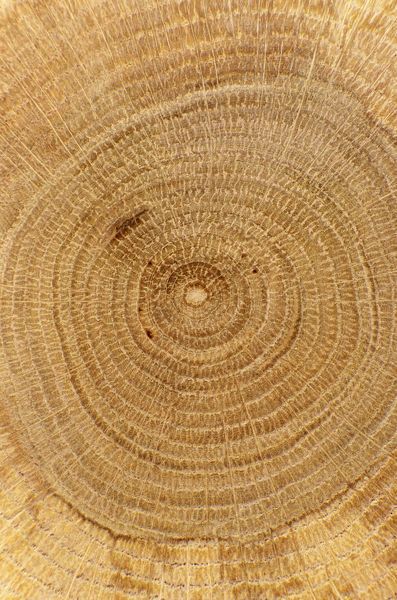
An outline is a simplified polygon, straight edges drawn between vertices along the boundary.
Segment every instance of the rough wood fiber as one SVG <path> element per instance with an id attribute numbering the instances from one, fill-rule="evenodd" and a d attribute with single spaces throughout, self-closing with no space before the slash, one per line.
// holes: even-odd
<path id="1" fill-rule="evenodd" d="M 388 599 L 397 598 L 396 363 L 397 180 L 396 157 L 396 1 L 298 0 L 32 1 L 2 4 L 0 23 L 0 301 L 1 339 L 0 362 L 0 599 L 136 599 Z"/>

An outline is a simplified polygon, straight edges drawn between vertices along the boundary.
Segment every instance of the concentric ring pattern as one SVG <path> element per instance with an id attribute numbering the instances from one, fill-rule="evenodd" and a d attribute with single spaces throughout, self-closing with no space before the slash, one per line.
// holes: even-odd
<path id="1" fill-rule="evenodd" d="M 0 202 L 1 402 L 1 598 L 395 598 L 397 593 L 396 502 L 397 391 L 396 296 L 397 248 L 396 87 L 396 11 L 394 2 L 217 2 L 194 0 L 137 3 L 82 1 L 8 3 L 1 21 L 1 94 L 2 198 Z"/>

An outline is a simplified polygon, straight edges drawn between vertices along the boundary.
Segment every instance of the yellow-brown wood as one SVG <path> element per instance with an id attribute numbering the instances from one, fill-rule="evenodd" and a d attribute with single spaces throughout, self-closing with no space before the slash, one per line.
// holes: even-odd
<path id="1" fill-rule="evenodd" d="M 2 3 L 0 27 L 0 592 L 1 600 L 172 599 L 397 599 L 396 497 L 397 397 L 396 279 L 397 269 L 397 125 L 396 107 L 397 7 L 395 0 L 47 0 Z"/>

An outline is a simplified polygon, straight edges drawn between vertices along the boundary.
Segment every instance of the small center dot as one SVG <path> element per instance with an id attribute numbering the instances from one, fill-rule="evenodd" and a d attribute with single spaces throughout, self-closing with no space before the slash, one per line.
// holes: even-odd
<path id="1" fill-rule="evenodd" d="M 197 285 L 189 286 L 185 292 L 185 300 L 187 304 L 194 306 L 199 306 L 204 303 L 208 296 L 208 294 L 204 287 Z"/>

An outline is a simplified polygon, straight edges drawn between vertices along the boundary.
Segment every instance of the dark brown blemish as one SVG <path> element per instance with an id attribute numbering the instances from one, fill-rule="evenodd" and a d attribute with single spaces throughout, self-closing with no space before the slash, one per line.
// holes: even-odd
<path id="1" fill-rule="evenodd" d="M 259 270 L 255 267 L 254 269 L 253 267 L 252 273 L 256 274 L 258 271 Z"/>
<path id="2" fill-rule="evenodd" d="M 151 330 L 147 329 L 146 332 L 147 336 L 151 339 L 153 338 L 153 332 Z"/>
<path id="3" fill-rule="evenodd" d="M 131 230 L 142 224 L 144 217 L 148 212 L 148 208 L 144 207 L 134 213 L 133 215 L 126 219 L 121 219 L 114 224 L 114 234 L 112 238 L 112 241 L 120 240 Z"/>

